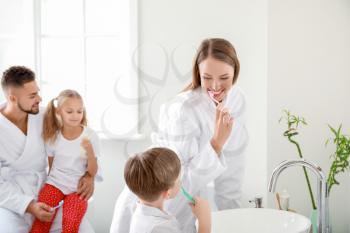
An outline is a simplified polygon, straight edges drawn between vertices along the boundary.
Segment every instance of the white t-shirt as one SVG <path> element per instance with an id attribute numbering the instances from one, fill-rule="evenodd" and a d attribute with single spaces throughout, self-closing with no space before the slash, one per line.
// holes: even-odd
<path id="1" fill-rule="evenodd" d="M 174 216 L 170 215 L 163 211 L 157 208 L 145 205 L 139 202 L 133 215 L 132 220 L 130 226 L 130 233 L 181 233 L 181 231 L 178 223 Z"/>
<path id="2" fill-rule="evenodd" d="M 91 129 L 87 127 L 84 127 L 83 131 L 79 137 L 73 140 L 69 140 L 63 137 L 62 133 L 59 133 L 56 140 L 53 144 L 45 143 L 46 151 L 47 155 L 53 157 L 52 167 L 50 172 L 46 183 L 54 186 L 61 190 L 65 195 L 70 194 L 76 192 L 79 180 L 85 173 L 87 168 L 87 156 L 85 150 L 81 147 L 81 143 L 84 138 L 88 138 L 92 145 L 97 160 L 100 155 L 100 149 L 99 140 L 97 134 Z M 97 181 L 101 181 L 102 179 L 100 172 L 100 166 L 98 166 L 98 171 L 96 177 Z"/>

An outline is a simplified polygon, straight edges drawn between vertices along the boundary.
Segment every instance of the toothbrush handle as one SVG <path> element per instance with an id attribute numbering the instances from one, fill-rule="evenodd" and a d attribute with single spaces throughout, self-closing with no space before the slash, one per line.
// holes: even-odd
<path id="1" fill-rule="evenodd" d="M 184 188 L 181 188 L 183 194 L 188 200 L 194 204 L 195 204 L 195 201 L 193 197 L 188 193 L 187 194 L 187 190 L 186 192 Z"/>

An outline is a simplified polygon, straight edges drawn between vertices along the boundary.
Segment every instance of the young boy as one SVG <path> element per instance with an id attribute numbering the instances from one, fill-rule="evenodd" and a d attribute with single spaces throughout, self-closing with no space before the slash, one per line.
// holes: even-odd
<path id="1" fill-rule="evenodd" d="M 133 215 L 130 227 L 130 233 L 181 233 L 181 230 L 174 216 L 170 215 L 163 210 L 164 202 L 168 199 L 174 198 L 179 192 L 181 185 L 180 175 L 181 165 L 177 155 L 172 151 L 166 148 L 152 148 L 142 153 L 137 154 L 129 159 L 125 165 L 124 176 L 126 183 L 129 188 L 140 200 Z M 195 204 L 190 204 L 193 214 L 198 218 L 198 233 L 210 233 L 211 229 L 211 221 L 210 208 L 208 202 L 198 197 L 194 197 Z"/>

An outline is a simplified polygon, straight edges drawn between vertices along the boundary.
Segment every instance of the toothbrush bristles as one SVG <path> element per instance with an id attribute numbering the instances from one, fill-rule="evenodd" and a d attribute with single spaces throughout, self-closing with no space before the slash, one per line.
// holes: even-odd
<path id="1" fill-rule="evenodd" d="M 208 92 L 208 93 L 210 97 L 215 103 L 219 104 L 220 102 L 214 98 L 214 93 L 210 92 Z"/>

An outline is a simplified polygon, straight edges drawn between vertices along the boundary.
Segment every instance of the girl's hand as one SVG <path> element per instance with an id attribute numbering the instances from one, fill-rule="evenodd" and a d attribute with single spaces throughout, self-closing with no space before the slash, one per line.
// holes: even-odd
<path id="1" fill-rule="evenodd" d="M 93 148 L 91 143 L 89 139 L 87 138 L 83 138 L 81 144 L 81 145 L 84 149 L 86 151 L 87 155 L 89 155 L 93 154 Z"/>
<path id="2" fill-rule="evenodd" d="M 214 135 L 210 141 L 212 146 L 219 156 L 223 146 L 229 137 L 231 133 L 233 125 L 234 120 L 232 116 L 231 117 L 228 108 L 224 108 L 221 103 L 219 103 L 216 108 L 216 117 L 215 124 Z"/>
<path id="3" fill-rule="evenodd" d="M 81 145 L 82 146 L 86 153 L 87 159 L 87 165 L 86 172 L 92 176 L 94 177 L 96 174 L 98 169 L 97 160 L 96 156 L 95 156 L 93 148 L 91 143 L 88 138 L 83 138 Z M 85 199 L 87 198 L 82 197 Z M 82 196 L 84 196 L 83 194 Z"/>

